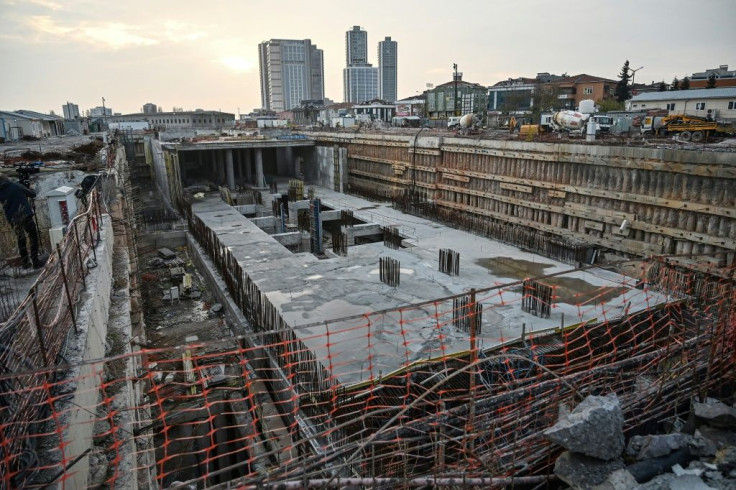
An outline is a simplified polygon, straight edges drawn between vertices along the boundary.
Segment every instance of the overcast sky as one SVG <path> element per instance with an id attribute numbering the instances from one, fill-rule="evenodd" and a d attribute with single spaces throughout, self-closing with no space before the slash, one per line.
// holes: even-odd
<path id="1" fill-rule="evenodd" d="M 368 32 L 369 62 L 377 65 L 376 44 L 387 36 L 398 42 L 398 94 L 401 98 L 421 93 L 429 82 L 436 85 L 450 80 L 454 62 L 467 81 L 490 85 L 510 77 L 533 77 L 539 72 L 576 74 L 583 73 L 616 79 L 626 58 L 633 69 L 643 66 L 636 74 L 636 82 L 669 81 L 724 64 L 736 70 L 736 0 L 593 0 L 573 2 L 538 0 L 366 0 L 362 1 L 292 0 L 245 0 L 233 1 L 147 0 L 93 1 L 73 0 L 0 0 L 0 110 L 27 109 L 60 114 L 65 101 L 77 103 L 82 111 L 100 105 L 102 96 L 115 112 L 136 113 L 149 101 L 169 112 L 174 106 L 246 113 L 260 106 L 257 43 L 274 38 L 309 39 L 324 51 L 326 96 L 337 102 L 342 101 L 342 69 L 345 64 L 345 31 L 358 24 Z"/>

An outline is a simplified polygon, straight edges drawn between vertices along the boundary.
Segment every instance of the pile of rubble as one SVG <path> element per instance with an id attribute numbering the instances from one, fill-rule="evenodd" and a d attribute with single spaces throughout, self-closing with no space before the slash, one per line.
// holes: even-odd
<path id="1" fill-rule="evenodd" d="M 545 437 L 566 449 L 555 463 L 555 475 L 573 489 L 618 490 L 630 489 L 649 490 L 682 489 L 736 489 L 736 426 L 736 409 L 717 400 L 709 399 L 702 403 L 693 401 L 691 413 L 692 433 L 680 432 L 632 437 L 626 446 L 623 431 L 624 419 L 618 399 L 614 393 L 607 396 L 589 396 L 571 412 L 562 407 L 558 422 L 544 432 Z"/>

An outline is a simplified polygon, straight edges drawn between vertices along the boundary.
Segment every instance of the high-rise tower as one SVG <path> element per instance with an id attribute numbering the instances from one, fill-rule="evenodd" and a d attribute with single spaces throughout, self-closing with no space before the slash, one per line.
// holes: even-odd
<path id="1" fill-rule="evenodd" d="M 288 110 L 299 106 L 303 100 L 315 100 L 324 99 L 324 70 L 323 51 L 312 44 L 310 39 L 300 40 L 272 39 L 259 44 L 259 66 L 262 104 L 262 108 L 279 112 Z"/>
<path id="2" fill-rule="evenodd" d="M 391 37 L 386 37 L 385 40 L 378 43 L 378 58 L 379 80 L 379 97 L 388 102 L 395 102 L 397 99 L 397 42 L 392 40 Z"/>
<path id="3" fill-rule="evenodd" d="M 367 60 L 367 32 L 356 26 L 346 32 L 346 67 L 343 71 L 344 102 L 360 103 L 377 98 L 379 93 L 378 69 L 373 67 Z"/>

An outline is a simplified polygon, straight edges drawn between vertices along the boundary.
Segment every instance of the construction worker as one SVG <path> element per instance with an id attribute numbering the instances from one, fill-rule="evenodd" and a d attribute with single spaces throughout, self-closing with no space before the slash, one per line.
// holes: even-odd
<path id="1" fill-rule="evenodd" d="M 19 252 L 23 268 L 28 268 L 32 267 L 37 269 L 45 266 L 46 258 L 39 258 L 39 235 L 34 219 L 34 211 L 29 199 L 36 198 L 36 193 L 27 187 L 18 183 L 10 181 L 6 175 L 0 173 L 0 198 L 7 221 L 13 228 L 17 237 Z M 30 242 L 30 259 L 26 245 L 26 234 Z"/>

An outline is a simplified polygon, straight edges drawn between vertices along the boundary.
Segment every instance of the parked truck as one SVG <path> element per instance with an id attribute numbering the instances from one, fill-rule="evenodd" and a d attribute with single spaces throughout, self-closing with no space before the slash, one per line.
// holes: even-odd
<path id="1" fill-rule="evenodd" d="M 642 123 L 642 133 L 666 136 L 669 134 L 677 134 L 679 140 L 698 142 L 706 141 L 713 136 L 733 136 L 735 132 L 733 125 L 720 123 L 709 119 L 705 117 L 689 115 L 682 115 L 658 116 L 646 116 Z"/>

